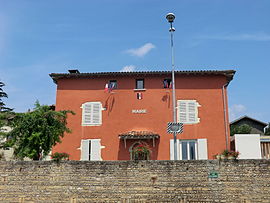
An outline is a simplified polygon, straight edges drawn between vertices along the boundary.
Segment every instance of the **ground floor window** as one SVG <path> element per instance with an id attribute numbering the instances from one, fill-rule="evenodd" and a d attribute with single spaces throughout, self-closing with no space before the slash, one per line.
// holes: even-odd
<path id="1" fill-rule="evenodd" d="M 207 139 L 203 138 L 205 139 L 187 140 L 183 140 L 179 139 L 175 140 L 178 142 L 176 144 L 177 148 L 177 160 L 204 160 L 208 159 L 207 140 Z M 172 138 L 170 141 L 170 159 L 173 160 L 174 160 L 174 141 Z"/>
<path id="2" fill-rule="evenodd" d="M 101 148 L 100 139 L 84 139 L 86 140 L 81 140 L 81 160 L 101 160 Z"/>
<path id="3" fill-rule="evenodd" d="M 195 140 L 190 140 L 186 141 L 180 141 L 179 146 L 180 144 L 180 159 L 183 160 L 196 160 L 197 158 L 197 141 Z"/>

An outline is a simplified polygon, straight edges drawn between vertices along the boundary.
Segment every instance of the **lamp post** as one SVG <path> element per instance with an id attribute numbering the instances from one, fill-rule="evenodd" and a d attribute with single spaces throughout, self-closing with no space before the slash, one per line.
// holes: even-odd
<path id="1" fill-rule="evenodd" d="M 173 122 L 176 123 L 176 106 L 175 89 L 175 78 L 174 56 L 173 36 L 175 29 L 172 25 L 173 21 L 174 23 L 175 15 L 172 13 L 168 13 L 166 16 L 166 18 L 170 24 L 170 28 L 169 30 L 171 38 L 171 56 L 172 74 L 172 100 L 173 118 Z M 174 160 L 177 160 L 177 147 L 176 136 L 176 132 L 173 133 L 174 139 Z"/>

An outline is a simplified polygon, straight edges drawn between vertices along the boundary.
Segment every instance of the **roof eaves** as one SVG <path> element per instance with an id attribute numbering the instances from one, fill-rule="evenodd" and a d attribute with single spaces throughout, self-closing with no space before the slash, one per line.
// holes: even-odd
<path id="1" fill-rule="evenodd" d="M 49 74 L 49 75 L 53 80 L 56 84 L 59 79 L 68 78 L 84 78 L 93 77 L 110 76 L 115 75 L 119 76 L 146 75 L 166 75 L 171 73 L 171 71 L 135 71 L 133 72 L 104 72 L 84 73 L 53 73 Z M 192 70 L 194 71 L 175 71 L 176 76 L 177 75 L 224 75 L 227 79 L 228 83 L 232 80 L 234 75 L 236 71 L 234 70 L 196 70 L 198 71 Z"/>
<path id="2" fill-rule="evenodd" d="M 262 124 L 263 125 L 267 126 L 268 124 L 264 122 L 258 120 L 250 117 L 246 115 L 243 116 L 231 122 L 230 121 L 230 125 L 234 124 L 245 118 L 249 119 Z"/>

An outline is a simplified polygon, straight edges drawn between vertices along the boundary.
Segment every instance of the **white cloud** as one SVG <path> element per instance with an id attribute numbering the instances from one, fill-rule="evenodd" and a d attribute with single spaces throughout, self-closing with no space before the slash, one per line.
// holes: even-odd
<path id="1" fill-rule="evenodd" d="M 151 43 L 146 43 L 146 44 L 138 48 L 134 49 L 130 49 L 125 52 L 128 53 L 133 56 L 143 57 L 144 56 L 154 48 L 156 48 L 154 47 L 156 46 Z"/>
<path id="2" fill-rule="evenodd" d="M 230 34 L 212 35 L 203 35 L 198 37 L 198 38 L 203 39 L 223 40 L 234 41 L 270 41 L 270 34 L 268 34 L 263 32 L 259 32 L 257 33 L 250 33 L 234 34 Z"/>
<path id="3" fill-rule="evenodd" d="M 119 71 L 124 72 L 130 72 L 134 71 L 136 67 L 133 65 L 127 65 L 129 66 L 125 66 Z"/>
<path id="4" fill-rule="evenodd" d="M 229 108 L 229 117 L 231 121 L 236 119 L 245 114 L 247 109 L 246 108 L 244 105 L 240 104 L 235 104 L 230 107 Z"/>

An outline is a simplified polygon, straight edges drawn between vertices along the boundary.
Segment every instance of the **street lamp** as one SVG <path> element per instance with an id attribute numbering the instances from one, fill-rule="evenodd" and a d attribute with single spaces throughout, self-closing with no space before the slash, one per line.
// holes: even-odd
<path id="1" fill-rule="evenodd" d="M 175 30 L 175 29 L 172 25 L 173 21 L 174 23 L 175 15 L 172 13 L 168 13 L 166 16 L 166 18 L 170 24 L 170 28 L 169 30 L 171 38 L 171 56 L 172 74 L 172 100 L 173 118 L 173 122 L 176 123 L 176 106 L 175 89 L 175 77 L 174 57 L 173 40 L 173 33 Z M 173 133 L 174 139 L 174 160 L 177 160 L 177 147 L 176 136 L 176 132 Z"/>

